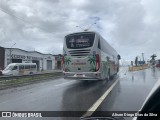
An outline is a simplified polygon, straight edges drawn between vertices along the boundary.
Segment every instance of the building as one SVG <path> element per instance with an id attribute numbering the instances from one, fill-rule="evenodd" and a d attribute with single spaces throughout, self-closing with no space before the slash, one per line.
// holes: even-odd
<path id="1" fill-rule="evenodd" d="M 3 47 L 0 47 L 0 70 L 4 69 L 4 65 L 5 63 L 4 62 L 5 50 Z"/>
<path id="2" fill-rule="evenodd" d="M 62 69 L 62 55 L 60 54 L 58 55 L 54 55 L 55 57 L 55 69 Z"/>
<path id="3" fill-rule="evenodd" d="M 35 51 L 27 51 L 16 48 L 6 48 L 0 47 L 0 69 L 4 69 L 8 64 L 13 63 L 36 63 L 37 65 L 37 67 L 38 71 L 45 70 L 51 70 L 55 69 L 55 56 L 50 54 L 43 54 L 39 52 Z"/>

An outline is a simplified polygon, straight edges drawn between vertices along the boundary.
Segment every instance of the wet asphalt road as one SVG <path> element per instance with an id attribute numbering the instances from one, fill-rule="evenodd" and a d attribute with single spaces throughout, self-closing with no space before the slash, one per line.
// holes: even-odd
<path id="1" fill-rule="evenodd" d="M 142 104 L 155 83 L 160 77 L 160 69 L 149 69 L 133 72 L 127 72 L 127 68 L 122 68 L 119 74 L 109 81 L 93 81 L 85 82 L 87 81 L 65 80 L 62 78 L 54 80 L 50 80 L 45 82 L 19 87 L 9 89 L 0 91 L 0 111 L 84 111 L 84 113 L 94 104 L 111 85 L 117 80 L 120 80 L 115 86 L 111 92 L 102 103 L 98 108 L 97 111 L 135 111 L 139 110 Z M 78 118 L 63 118 L 57 117 L 55 118 L 22 118 L 26 120 L 34 120 L 32 119 L 39 120 L 63 120 L 80 119 Z M 13 118 L 10 120 L 18 120 L 23 119 L 21 118 Z M 4 119 L 0 118 L 0 119 L 8 120 L 8 118 Z"/>

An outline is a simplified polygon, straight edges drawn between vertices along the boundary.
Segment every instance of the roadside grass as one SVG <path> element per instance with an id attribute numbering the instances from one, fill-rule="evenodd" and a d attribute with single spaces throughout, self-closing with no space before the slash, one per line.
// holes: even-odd
<path id="1" fill-rule="evenodd" d="M 11 88 L 9 87 L 14 87 L 22 85 L 35 83 L 39 81 L 41 81 L 50 80 L 62 75 L 62 73 L 50 73 L 48 74 L 31 75 L 27 76 L 21 77 L 23 76 L 19 77 L 15 76 L 17 77 L 12 76 L 14 77 L 9 77 L 4 79 L 0 79 L 0 89 Z"/>

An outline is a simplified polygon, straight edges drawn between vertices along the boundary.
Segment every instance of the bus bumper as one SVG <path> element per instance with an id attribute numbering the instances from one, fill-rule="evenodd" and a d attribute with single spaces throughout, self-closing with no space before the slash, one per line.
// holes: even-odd
<path id="1" fill-rule="evenodd" d="M 91 72 L 93 73 L 89 72 L 82 73 L 68 72 L 63 72 L 64 78 L 65 79 L 73 79 L 86 80 L 100 80 L 101 79 L 100 75 L 101 77 L 100 72 Z"/>

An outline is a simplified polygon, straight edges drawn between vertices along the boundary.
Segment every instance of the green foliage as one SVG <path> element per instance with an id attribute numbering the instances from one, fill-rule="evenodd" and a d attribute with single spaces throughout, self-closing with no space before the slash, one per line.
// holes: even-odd
<path id="1" fill-rule="evenodd" d="M 69 57 L 64 57 L 65 67 L 65 71 L 68 72 L 70 71 L 69 63 L 71 62 L 71 58 Z"/>
<path id="2" fill-rule="evenodd" d="M 93 63 L 94 66 L 96 62 L 96 57 L 94 56 L 92 57 L 88 57 L 89 59 L 88 60 L 90 63 L 91 65 Z"/>
<path id="3" fill-rule="evenodd" d="M 66 65 L 70 65 L 69 64 L 71 61 L 69 57 L 64 57 L 64 61 Z"/>
<path id="4" fill-rule="evenodd" d="M 154 54 L 150 57 L 153 59 L 150 60 L 156 60 L 154 59 L 158 56 L 155 54 Z"/>
<path id="5" fill-rule="evenodd" d="M 95 72 L 95 66 L 92 65 L 89 67 L 89 71 L 94 72 Z"/>
<path id="6" fill-rule="evenodd" d="M 70 67 L 68 66 L 66 66 L 65 69 L 66 72 L 70 72 Z"/>
<path id="7" fill-rule="evenodd" d="M 136 57 L 135 60 L 135 64 L 137 67 L 138 61 L 138 57 Z"/>
<path id="8" fill-rule="evenodd" d="M 89 71 L 94 72 L 95 72 L 96 68 L 96 57 L 94 56 L 90 56 L 88 57 L 88 61 L 90 64 Z"/>

